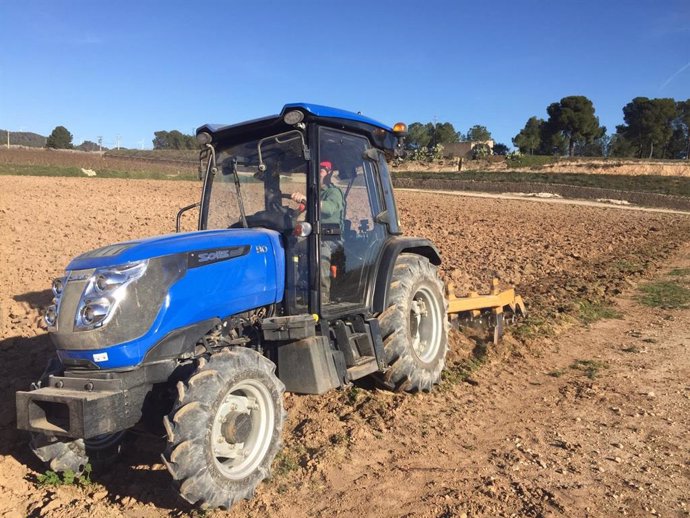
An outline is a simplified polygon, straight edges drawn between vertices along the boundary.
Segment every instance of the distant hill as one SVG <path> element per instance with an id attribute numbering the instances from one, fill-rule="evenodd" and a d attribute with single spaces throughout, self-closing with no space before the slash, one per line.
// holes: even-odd
<path id="1" fill-rule="evenodd" d="M 17 145 L 29 147 L 44 147 L 47 141 L 47 137 L 31 132 L 14 132 L 10 131 L 10 145 Z M 8 140 L 7 135 L 7 130 L 0 130 L 0 145 L 6 145 Z"/>

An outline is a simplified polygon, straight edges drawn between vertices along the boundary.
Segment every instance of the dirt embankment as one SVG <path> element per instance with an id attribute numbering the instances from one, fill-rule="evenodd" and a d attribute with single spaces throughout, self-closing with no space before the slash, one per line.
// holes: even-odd
<path id="1" fill-rule="evenodd" d="M 483 193 L 516 194 L 541 194 L 545 193 L 568 199 L 593 200 L 605 200 L 643 207 L 662 208 L 683 211 L 690 211 L 690 197 L 615 189 L 559 184 L 528 182 L 499 182 L 453 179 L 443 179 L 431 178 L 394 178 L 394 186 L 400 188 L 426 190 L 478 192 Z"/>
<path id="2" fill-rule="evenodd" d="M 447 172 L 470 171 L 508 171 L 554 173 L 602 174 L 619 175 L 645 175 L 668 176 L 690 177 L 690 160 L 634 160 L 616 159 L 564 158 L 551 163 L 529 167 L 521 167 L 504 160 L 468 160 L 448 159 L 432 163 L 422 162 L 404 162 L 393 166 L 393 171 L 408 172 Z"/>
<path id="3" fill-rule="evenodd" d="M 571 321 L 581 303 L 625 295 L 618 305 L 622 319 L 601 322 L 584 331 L 576 326 L 551 338 L 542 334 L 523 343 L 509 337 L 500 347 L 487 350 L 453 332 L 449 368 L 440 387 L 431 394 L 392 394 L 361 385 L 320 396 L 287 396 L 286 446 L 275 462 L 273 478 L 259 487 L 256 497 L 227 513 L 215 510 L 210 516 L 509 516 L 687 516 L 690 490 L 688 356 L 690 317 L 687 310 L 653 310 L 642 308 L 631 295 L 631 287 L 674 256 L 680 272 L 690 270 L 690 218 L 685 216 L 539 204 L 525 201 L 462 199 L 431 194 L 402 192 L 398 194 L 401 220 L 407 235 L 428 236 L 436 242 L 444 258 L 442 275 L 456 284 L 459 294 L 473 288 L 483 291 L 494 275 L 517 288 L 529 303 L 531 328 L 546 330 L 551 323 Z M 159 457 L 164 442 L 150 437 L 134 437 L 121 463 L 85 487 L 39 487 L 35 477 L 44 469 L 28 451 L 26 435 L 15 431 L 14 394 L 39 376 L 52 349 L 40 319 L 41 308 L 50 303 L 50 282 L 77 253 L 113 242 L 173 231 L 175 210 L 198 199 L 199 183 L 56 178 L 0 177 L 0 254 L 4 265 L 0 272 L 0 440 L 0 516 L 110 517 L 115 516 L 189 516 L 196 512 L 177 497 Z M 185 226 L 192 229 L 194 216 L 189 216 Z"/>

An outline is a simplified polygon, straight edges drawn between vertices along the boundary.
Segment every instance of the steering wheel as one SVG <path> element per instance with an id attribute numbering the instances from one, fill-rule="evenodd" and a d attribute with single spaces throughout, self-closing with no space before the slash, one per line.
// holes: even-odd
<path id="1" fill-rule="evenodd" d="M 246 216 L 247 224 L 252 227 L 260 226 L 277 230 L 283 231 L 292 229 L 296 223 L 299 216 L 305 209 L 304 204 L 300 204 L 298 208 L 293 208 L 286 206 L 281 203 L 282 199 L 287 199 L 292 200 L 291 195 L 281 193 L 279 197 L 276 192 L 268 203 L 266 209 L 250 215 Z M 230 226 L 230 228 L 241 228 L 243 223 L 237 222 Z"/>

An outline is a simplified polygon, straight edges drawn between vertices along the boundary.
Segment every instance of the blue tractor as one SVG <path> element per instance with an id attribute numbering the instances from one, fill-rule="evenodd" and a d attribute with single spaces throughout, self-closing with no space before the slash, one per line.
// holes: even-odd
<path id="1" fill-rule="evenodd" d="M 387 162 L 399 152 L 405 125 L 392 128 L 358 114 L 313 104 L 286 104 L 280 114 L 229 126 L 206 125 L 199 128 L 201 201 L 178 212 L 178 233 L 111 245 L 76 256 L 53 284 L 54 300 L 44 316 L 58 354 L 39 381 L 16 395 L 18 428 L 30 431 L 32 451 L 55 471 L 79 470 L 111 461 L 119 452 L 125 432 L 135 427 L 158 425 L 168 437 L 163 460 L 183 498 L 204 507 L 229 507 L 237 500 L 250 497 L 268 473 L 280 446 L 284 420 L 283 391 L 317 395 L 370 375 L 390 390 L 429 391 L 439 380 L 447 351 L 447 299 L 436 269 L 441 261 L 435 246 L 425 238 L 402 237 Z M 179 233 L 182 212 L 198 207 L 198 231 Z"/>

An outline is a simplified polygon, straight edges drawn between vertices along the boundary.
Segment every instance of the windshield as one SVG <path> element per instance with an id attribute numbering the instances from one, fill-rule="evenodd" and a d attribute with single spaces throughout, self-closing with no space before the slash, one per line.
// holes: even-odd
<path id="1" fill-rule="evenodd" d="M 306 194 L 306 181 L 307 163 L 304 156 L 304 140 L 300 131 L 292 131 L 225 147 L 220 143 L 216 150 L 216 172 L 210 180 L 210 185 L 207 191 L 206 229 L 216 229 L 263 226 L 281 231 L 290 230 L 294 223 L 294 216 L 299 206 L 289 198 L 292 193 Z"/>

